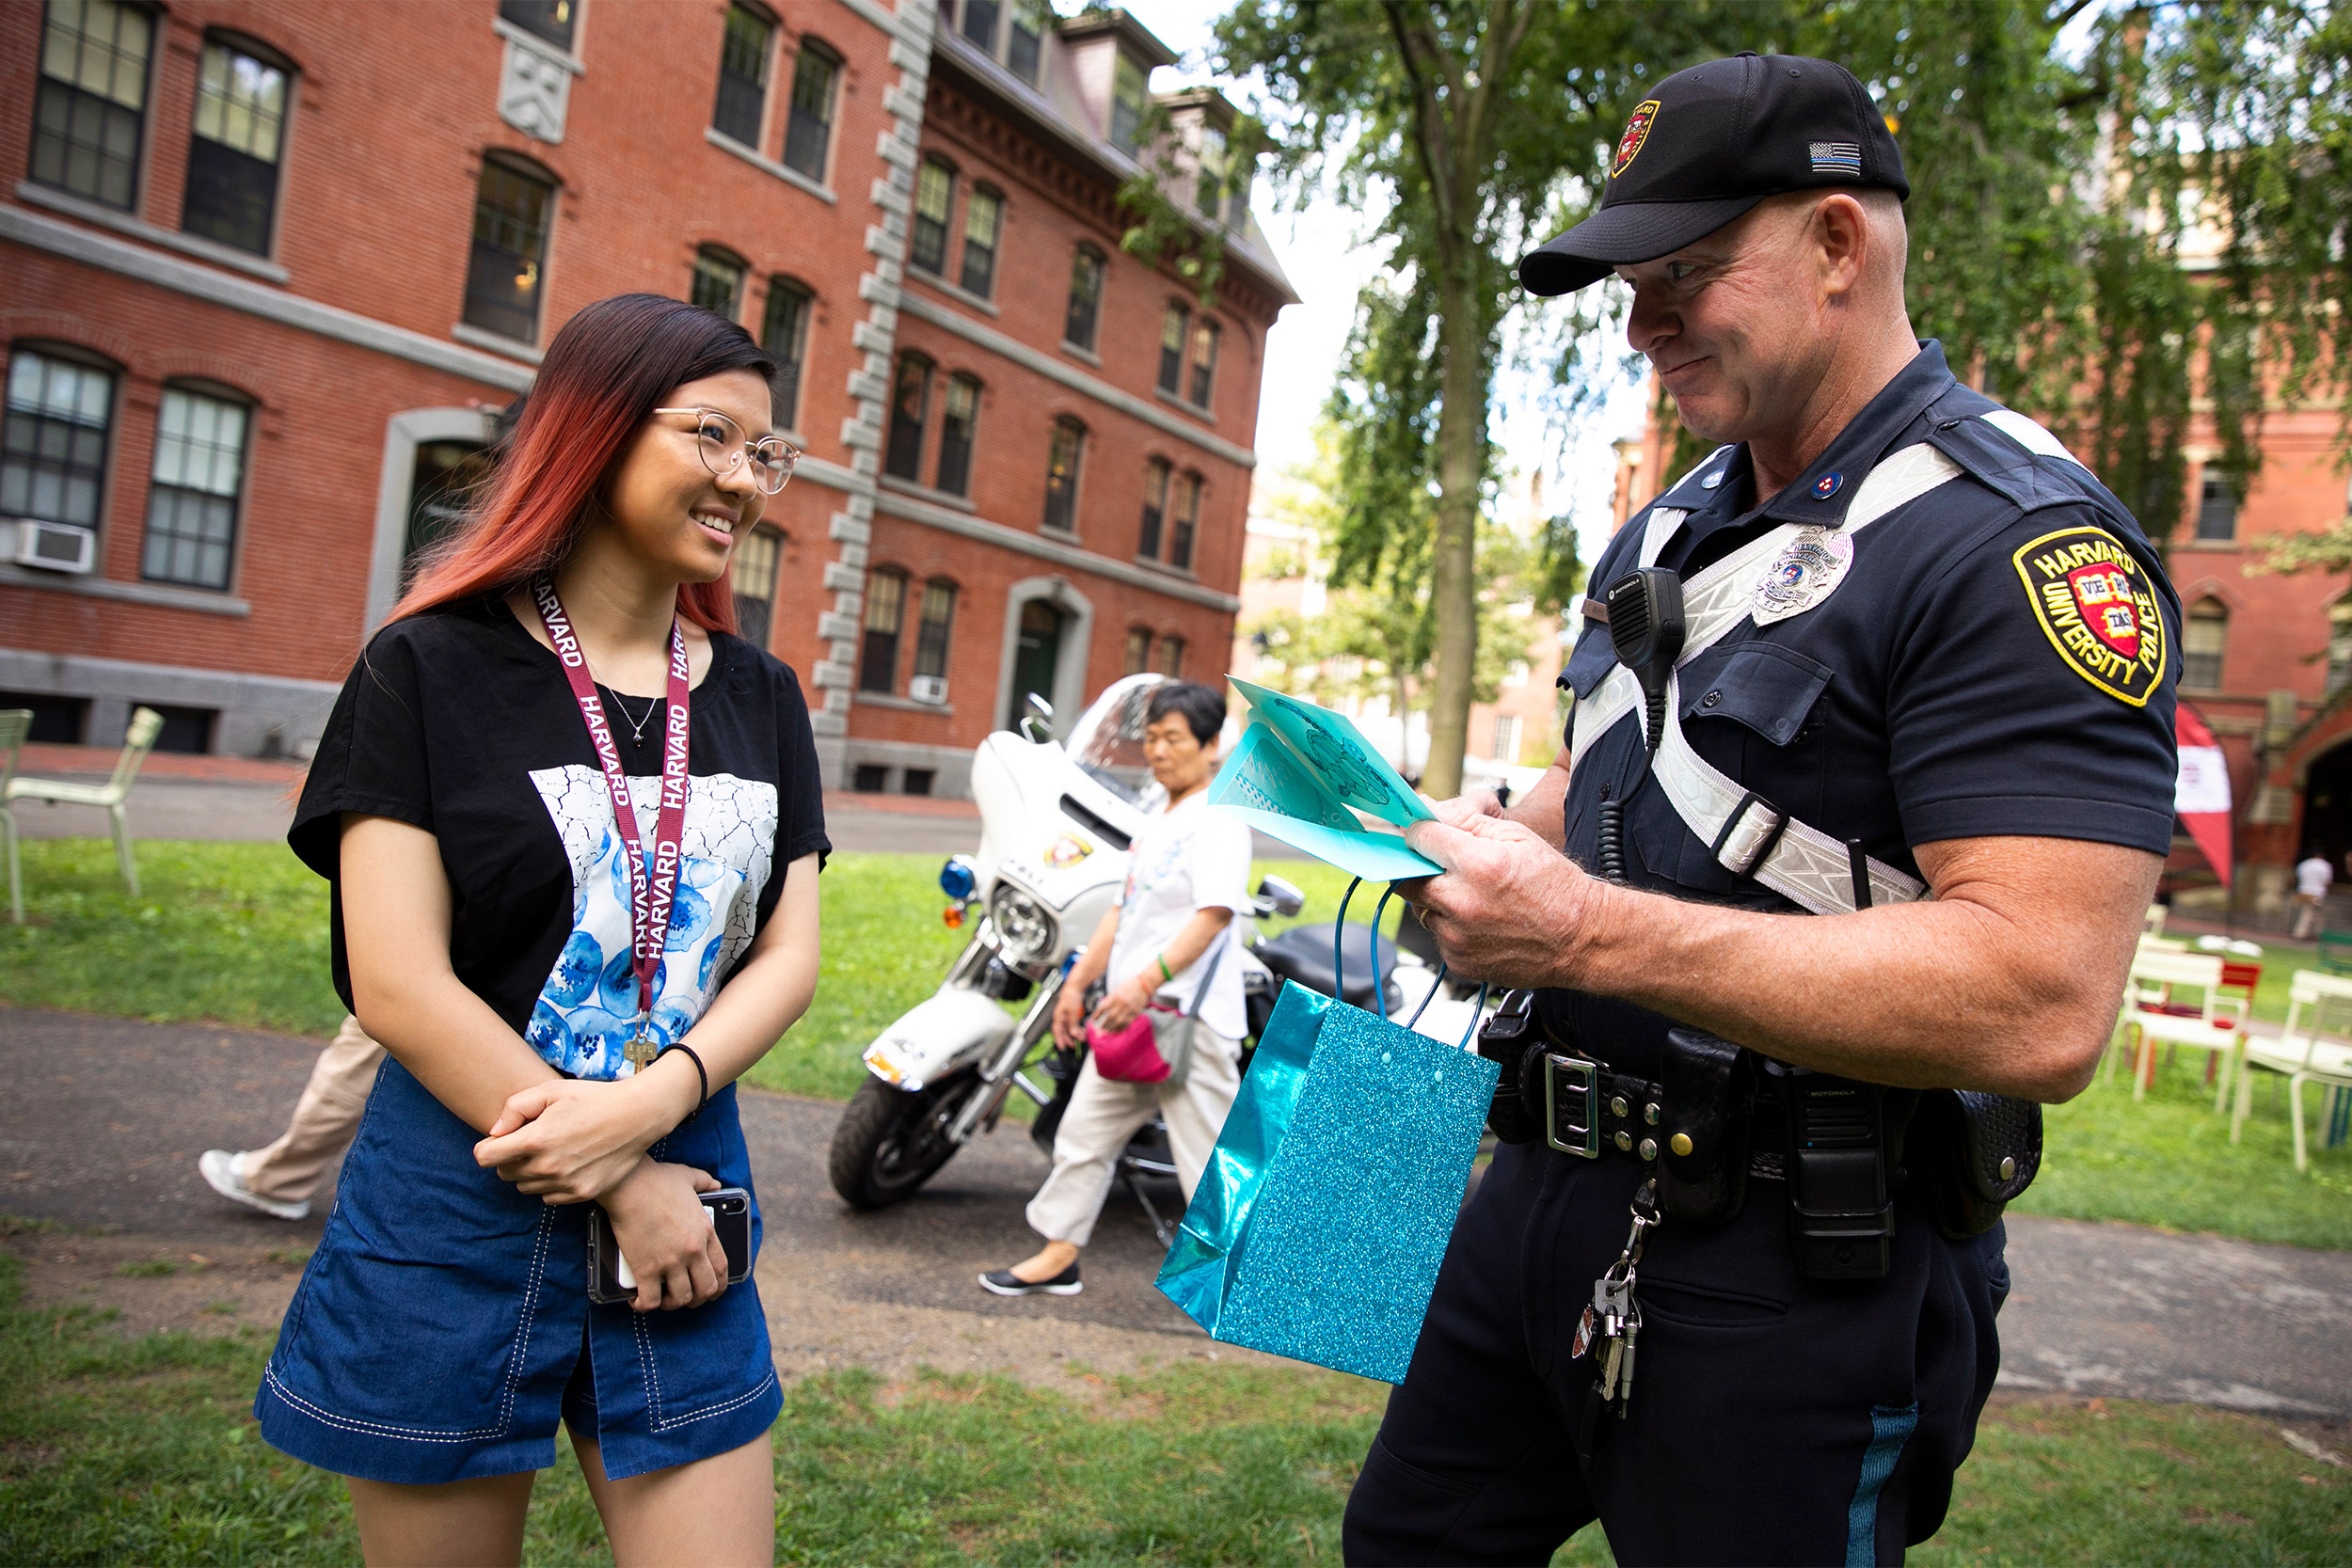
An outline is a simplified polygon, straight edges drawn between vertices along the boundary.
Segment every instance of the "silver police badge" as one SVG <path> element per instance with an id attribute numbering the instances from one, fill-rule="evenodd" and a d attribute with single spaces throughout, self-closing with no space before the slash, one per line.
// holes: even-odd
<path id="1" fill-rule="evenodd" d="M 1837 587 L 1851 564 L 1853 552 L 1852 539 L 1844 530 L 1814 526 L 1803 528 L 1766 570 L 1756 586 L 1752 619 L 1759 626 L 1791 618 L 1816 606 Z"/>

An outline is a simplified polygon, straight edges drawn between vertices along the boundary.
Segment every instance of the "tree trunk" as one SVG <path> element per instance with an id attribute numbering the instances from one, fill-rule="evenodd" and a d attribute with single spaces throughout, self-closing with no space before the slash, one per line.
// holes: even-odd
<path id="1" fill-rule="evenodd" d="M 1460 794 L 1474 683 L 1477 628 L 1475 548 L 1486 415 L 1482 308 L 1470 277 L 1474 265 L 1459 262 L 1445 267 L 1439 282 L 1442 404 L 1437 437 L 1439 489 L 1433 543 L 1432 596 L 1435 628 L 1430 700 L 1430 749 L 1422 786 L 1424 793 L 1440 800 Z"/>

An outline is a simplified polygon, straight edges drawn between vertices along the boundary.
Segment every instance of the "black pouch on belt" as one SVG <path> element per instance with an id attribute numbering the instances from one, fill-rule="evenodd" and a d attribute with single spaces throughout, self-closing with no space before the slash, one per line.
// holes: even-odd
<path id="1" fill-rule="evenodd" d="M 1535 1141 L 1544 1134 L 1540 1098 L 1532 1112 L 1522 1087 L 1523 1074 L 1532 1077 L 1534 1069 L 1529 1065 L 1541 1052 L 1542 1032 L 1533 1015 L 1534 993 L 1525 990 L 1509 992 L 1477 1033 L 1477 1053 L 1498 1064 L 1501 1070 L 1489 1111 L 1488 1125 L 1499 1142 L 1517 1145 Z"/>
<path id="2" fill-rule="evenodd" d="M 1910 1136 L 1909 1169 L 1923 1177 L 1936 1226 L 1947 1238 L 1957 1241 L 1983 1233 L 2000 1220 L 2006 1204 L 2023 1194 L 2037 1175 L 2042 1153 L 2042 1107 L 2031 1101 L 1990 1093 L 1942 1089 L 1924 1094 Z"/>
<path id="3" fill-rule="evenodd" d="M 1791 1245 L 1800 1275 L 1813 1280 L 1865 1280 L 1883 1277 L 1890 1268 L 1895 1219 L 1890 1175 L 1900 1161 L 1903 1132 L 1917 1098 L 1915 1093 L 1804 1069 L 1780 1068 L 1771 1075 L 1782 1101 L 1788 1141 L 1786 1165 Z"/>
<path id="4" fill-rule="evenodd" d="M 1658 1200 L 1666 1217 L 1679 1225 L 1706 1227 L 1737 1216 L 1743 1203 L 1751 1152 L 1754 1057 L 1742 1049 L 1703 1031 L 1678 1026 L 1667 1033 L 1661 1085 L 1661 1149 L 1658 1164 Z"/>

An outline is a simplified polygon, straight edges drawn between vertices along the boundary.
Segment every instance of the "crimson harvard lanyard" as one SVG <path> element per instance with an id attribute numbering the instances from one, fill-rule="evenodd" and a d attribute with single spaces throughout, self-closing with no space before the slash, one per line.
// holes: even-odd
<path id="1" fill-rule="evenodd" d="M 643 1070 L 659 1053 L 649 1035 L 653 982 L 666 942 L 679 869 L 682 823 L 688 790 L 690 667 L 682 627 L 674 615 L 671 632 L 661 788 L 650 867 L 641 841 L 638 819 L 612 732 L 579 643 L 549 577 L 542 576 L 532 584 L 537 609 L 578 703 L 597 752 L 613 810 L 615 830 L 630 873 L 632 963 L 638 990 L 637 1033 L 623 1053 L 632 1071 Z"/>

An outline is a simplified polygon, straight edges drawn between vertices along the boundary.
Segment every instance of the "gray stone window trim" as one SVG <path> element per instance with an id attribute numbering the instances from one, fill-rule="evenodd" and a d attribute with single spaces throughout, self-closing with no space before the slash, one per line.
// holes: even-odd
<path id="1" fill-rule="evenodd" d="M 836 203 L 839 198 L 833 190 L 788 166 L 734 140 L 714 128 L 706 127 L 704 135 L 707 143 L 746 162 L 789 185 L 830 204 Z"/>
<path id="2" fill-rule="evenodd" d="M 564 50 L 547 40 L 500 17 L 492 17 L 493 27 L 501 38 L 532 51 L 540 56 L 561 66 L 576 76 L 585 75 L 585 67 L 577 53 Z"/>
<path id="3" fill-rule="evenodd" d="M 1000 308 L 991 300 L 969 292 L 940 275 L 911 265 L 906 270 L 906 277 L 958 303 L 993 318 L 1001 316 Z"/>
<path id="4" fill-rule="evenodd" d="M 459 321 L 452 325 L 450 334 L 453 340 L 470 346 L 498 354 L 533 365 L 541 363 L 544 356 L 543 351 L 536 347 Z"/>
<path id="5" fill-rule="evenodd" d="M 150 244 L 158 245 L 281 286 L 289 281 L 292 274 L 285 268 L 248 253 L 199 237 L 153 225 L 103 205 L 26 181 L 19 182 L 14 193 L 20 201 L 50 210 Z"/>

